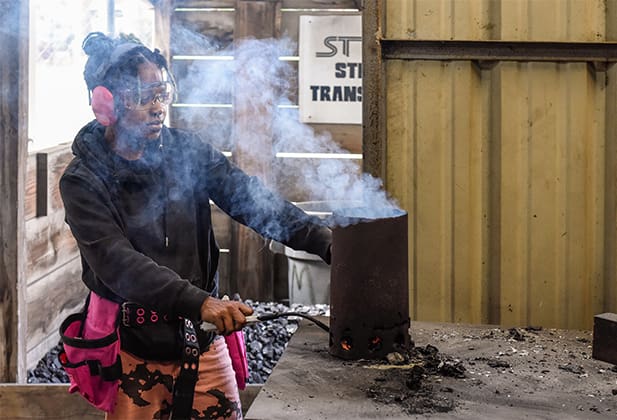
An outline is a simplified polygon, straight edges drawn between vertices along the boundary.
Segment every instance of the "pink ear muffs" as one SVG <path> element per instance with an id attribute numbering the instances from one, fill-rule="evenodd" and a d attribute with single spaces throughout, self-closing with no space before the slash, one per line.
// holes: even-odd
<path id="1" fill-rule="evenodd" d="M 108 126 L 113 124 L 116 122 L 117 118 L 114 111 L 114 99 L 112 94 L 106 87 L 98 86 L 92 90 L 91 105 L 95 116 L 98 122 L 104 126 Z"/>

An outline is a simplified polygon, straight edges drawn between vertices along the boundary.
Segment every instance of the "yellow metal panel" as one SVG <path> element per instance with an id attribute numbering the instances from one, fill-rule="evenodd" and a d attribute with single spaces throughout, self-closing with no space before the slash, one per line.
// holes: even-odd
<path id="1" fill-rule="evenodd" d="M 494 14 L 498 16 L 501 23 L 500 38 L 506 40 L 561 41 L 601 41 L 605 39 L 605 24 L 606 0 L 503 0 L 494 2 Z"/>
<path id="2" fill-rule="evenodd" d="M 453 231 L 453 255 L 452 286 L 453 290 L 452 321 L 459 322 L 487 323 L 487 312 L 484 306 L 488 265 L 486 263 L 488 249 L 486 244 L 488 221 L 485 211 L 487 203 L 488 151 L 488 133 L 486 115 L 481 111 L 487 107 L 487 86 L 476 67 L 467 62 L 457 62 L 452 72 L 452 80 L 450 92 L 453 98 L 451 115 L 453 129 L 450 140 L 453 145 L 452 161 L 453 175 L 451 190 L 453 203 L 452 208 L 454 222 Z"/>
<path id="3" fill-rule="evenodd" d="M 504 64 L 500 65 L 501 111 L 501 185 L 496 187 L 502 191 L 500 202 L 501 242 L 500 284 L 501 296 L 501 322 L 505 324 L 536 324 L 576 328 L 589 327 L 594 313 L 601 309 L 593 292 L 600 286 L 603 260 L 602 225 L 604 221 L 604 160 L 603 109 L 597 105 L 603 100 L 602 84 L 592 82 L 593 77 L 584 64 L 561 65 L 537 64 Z"/>
<path id="4" fill-rule="evenodd" d="M 412 62 L 390 61 L 387 67 L 388 86 L 387 107 L 387 187 L 411 216 L 409 239 L 412 313 L 415 319 L 472 322 L 496 322 L 508 325 L 538 325 L 577 328 L 589 327 L 594 314 L 602 310 L 604 232 L 604 124 L 602 116 L 604 96 L 603 83 L 582 64 L 525 64 L 503 63 L 492 71 L 479 71 L 469 63 Z"/>
<path id="5" fill-rule="evenodd" d="M 485 191 L 488 168 L 486 150 L 487 137 L 486 124 L 482 122 L 483 95 L 473 95 L 472 91 L 479 89 L 481 81 L 477 70 L 470 63 L 408 62 L 392 61 L 388 66 L 388 80 L 392 83 L 388 91 L 388 123 L 387 184 L 390 191 L 411 214 L 409 242 L 412 279 L 410 302 L 414 317 L 422 319 L 487 322 L 482 303 L 486 289 L 483 284 L 486 280 L 486 218 L 483 214 L 487 195 Z"/>
<path id="6" fill-rule="evenodd" d="M 386 7 L 384 36 L 391 39 L 430 39 L 485 40 L 496 39 L 517 41 L 522 40 L 547 41 L 606 41 L 606 22 L 612 22 L 607 17 L 608 12 L 614 14 L 617 7 L 615 0 L 427 0 L 384 0 Z"/>
<path id="7" fill-rule="evenodd" d="M 501 185 L 497 185 L 499 195 L 495 199 L 499 200 L 499 218 L 500 224 L 496 233 L 500 235 L 500 250 L 501 256 L 499 278 L 492 281 L 500 280 L 500 297 L 501 321 L 520 324 L 524 322 L 524 315 L 527 303 L 525 288 L 528 270 L 527 250 L 524 246 L 529 227 L 526 218 L 526 210 L 529 204 L 529 199 L 526 187 L 529 183 L 527 168 L 528 164 L 528 139 L 526 135 L 527 122 L 514 117 L 522 113 L 521 107 L 528 108 L 524 102 L 512 100 L 519 96 L 521 82 L 516 80 L 521 74 L 508 66 L 502 71 L 501 79 L 507 79 L 508 83 L 501 82 L 501 113 L 509 117 L 500 119 L 501 131 L 512 136 L 509 141 L 499 139 L 499 146 L 501 151 L 499 174 Z M 505 175 L 506 179 L 501 180 Z"/>
<path id="8" fill-rule="evenodd" d="M 418 0 L 414 1 L 406 0 L 385 0 L 386 6 L 386 38 L 399 39 L 490 39 L 495 23 L 491 21 L 489 14 L 493 0 Z"/>
<path id="9" fill-rule="evenodd" d="M 387 61 L 387 139 L 386 186 L 410 214 L 410 300 L 412 317 L 424 320 L 500 323 L 506 325 L 542 325 L 547 327 L 590 328 L 595 313 L 617 310 L 617 146 L 607 139 L 617 138 L 617 82 L 617 69 L 596 73 L 585 64 L 529 63 L 500 63 L 491 70 L 480 70 L 469 62 Z M 605 32 L 606 21 L 617 14 L 617 1 L 565 0 L 441 1 L 433 0 L 401 1 L 386 0 L 386 37 L 400 39 L 488 39 L 562 41 L 600 41 L 616 37 Z"/>

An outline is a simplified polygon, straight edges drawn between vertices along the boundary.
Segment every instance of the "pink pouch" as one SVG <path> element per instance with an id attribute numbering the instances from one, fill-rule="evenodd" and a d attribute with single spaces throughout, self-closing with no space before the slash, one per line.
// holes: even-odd
<path id="1" fill-rule="evenodd" d="M 224 337 L 227 345 L 235 374 L 239 390 L 245 390 L 249 374 L 244 335 L 243 330 L 238 330 Z"/>
<path id="2" fill-rule="evenodd" d="M 120 357 L 120 344 L 118 328 L 119 304 L 102 298 L 92 291 L 86 301 L 86 306 L 82 312 L 69 315 L 63 322 L 60 328 L 60 333 L 63 349 L 58 357 L 70 380 L 69 393 L 78 392 L 96 408 L 109 412 L 113 411 L 122 372 Z"/>

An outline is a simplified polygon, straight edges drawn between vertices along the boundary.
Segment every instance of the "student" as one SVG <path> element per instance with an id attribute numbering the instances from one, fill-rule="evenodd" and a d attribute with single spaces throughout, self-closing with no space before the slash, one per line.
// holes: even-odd
<path id="1" fill-rule="evenodd" d="M 60 189 L 66 212 L 66 220 L 78 244 L 82 259 L 84 283 L 97 296 L 121 304 L 124 317 L 120 326 L 122 375 L 114 409 L 106 414 L 108 419 L 176 418 L 242 418 L 237 385 L 223 335 L 241 329 L 253 309 L 240 302 L 220 300 L 217 295 L 217 268 L 219 252 L 212 229 L 210 200 L 234 219 L 266 237 L 320 256 L 329 264 L 331 232 L 319 219 L 308 215 L 266 188 L 257 178 L 248 176 L 195 133 L 164 126 L 167 107 L 173 100 L 176 86 L 165 59 L 157 50 L 152 51 L 134 38 L 123 36 L 113 39 L 101 33 L 90 33 L 84 41 L 83 48 L 88 56 L 84 74 L 96 118 L 79 131 L 72 145 L 74 157 L 61 178 Z M 199 356 L 187 363 L 185 339 L 193 332 L 198 336 Z M 198 363 L 198 377 L 195 385 L 182 379 L 188 365 Z M 202 320 L 216 325 L 218 334 L 201 331 L 197 326 Z M 192 329 L 188 333 L 186 319 Z"/>

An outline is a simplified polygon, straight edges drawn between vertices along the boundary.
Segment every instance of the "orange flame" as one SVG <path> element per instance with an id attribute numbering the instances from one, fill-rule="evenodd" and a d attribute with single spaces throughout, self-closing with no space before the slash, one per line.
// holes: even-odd
<path id="1" fill-rule="evenodd" d="M 347 340 L 343 340 L 341 343 L 341 348 L 342 346 L 343 350 L 347 351 L 351 350 L 351 345 Z"/>

